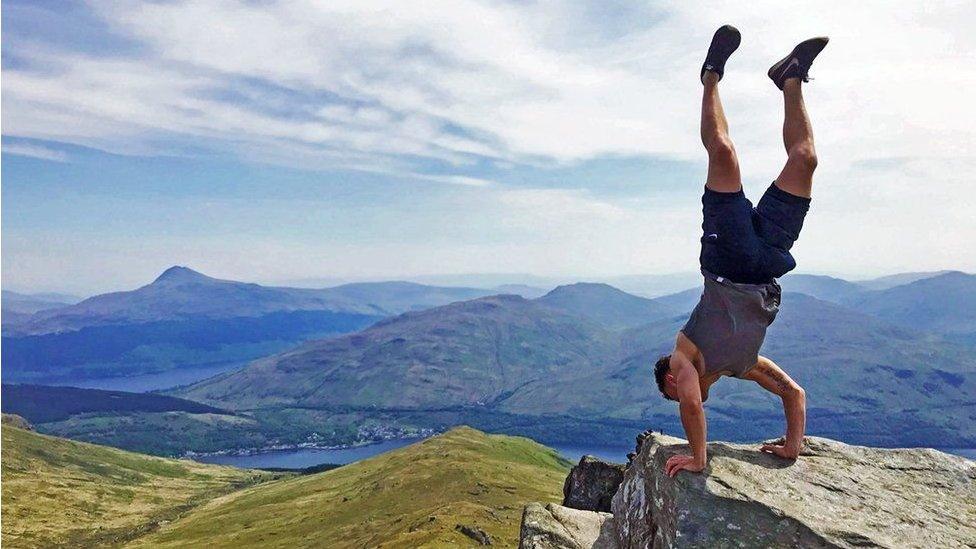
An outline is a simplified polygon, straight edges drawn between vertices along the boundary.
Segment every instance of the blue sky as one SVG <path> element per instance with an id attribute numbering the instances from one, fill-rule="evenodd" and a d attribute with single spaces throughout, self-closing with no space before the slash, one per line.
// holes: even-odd
<path id="1" fill-rule="evenodd" d="M 773 2 L 715 4 L 599 2 L 457 2 L 413 4 L 374 2 L 17 2 L 3 2 L 3 284 L 8 288 L 86 293 L 138 286 L 171 264 L 184 264 L 223 278 L 268 281 L 320 278 L 400 278 L 434 273 L 521 272 L 572 278 L 695 270 L 704 160 L 697 136 L 700 59 L 715 26 L 731 21 L 744 32 L 743 46 L 732 60 L 722 88 L 749 195 L 756 199 L 784 162 L 779 130 L 782 104 L 764 69 L 800 39 L 826 33 L 832 38 L 806 91 L 820 155 L 814 206 L 796 252 L 802 271 L 857 276 L 940 268 L 975 269 L 976 218 L 972 196 L 974 117 L 966 91 L 974 81 L 974 8 L 967 2 L 883 10 L 884 3 L 813 3 L 784 12 Z"/>

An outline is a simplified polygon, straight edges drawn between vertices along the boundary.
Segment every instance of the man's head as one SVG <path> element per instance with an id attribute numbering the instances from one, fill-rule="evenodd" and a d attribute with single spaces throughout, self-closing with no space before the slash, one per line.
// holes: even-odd
<path id="1" fill-rule="evenodd" d="M 654 372 L 656 383 L 663 396 L 667 399 L 677 401 L 676 383 L 674 377 L 670 371 L 670 363 L 671 355 L 664 355 L 655 362 Z"/>

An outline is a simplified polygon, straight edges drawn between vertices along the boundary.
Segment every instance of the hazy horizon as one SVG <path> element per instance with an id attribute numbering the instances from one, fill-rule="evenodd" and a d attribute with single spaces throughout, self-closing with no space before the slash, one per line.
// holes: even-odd
<path id="1" fill-rule="evenodd" d="M 644 279 L 661 280 L 660 291 L 654 292 L 654 296 L 665 295 L 691 288 L 698 283 L 701 276 L 698 271 L 679 271 L 667 273 L 634 273 L 579 276 L 569 275 L 546 275 L 531 273 L 499 272 L 425 273 L 381 276 L 345 277 L 313 276 L 283 279 L 258 279 L 246 276 L 242 277 L 225 276 L 197 268 L 191 265 L 169 265 L 141 280 L 115 286 L 97 286 L 31 287 L 3 284 L 3 290 L 24 294 L 57 294 L 78 298 L 84 298 L 106 293 L 133 290 L 151 283 L 169 267 L 186 267 L 212 278 L 271 286 L 305 288 L 324 288 L 353 283 L 402 281 L 435 286 L 450 286 L 489 289 L 509 285 L 523 285 L 547 290 L 559 285 L 588 282 L 627 286 L 623 282 L 631 279 L 635 283 Z M 799 269 L 785 276 L 802 275 L 826 276 L 853 282 L 862 282 L 896 275 L 950 271 L 973 272 L 957 269 L 924 269 L 883 273 L 868 276 L 846 275 L 842 273 L 811 273 Z M 642 295 L 648 292 L 639 292 L 623 287 L 625 291 Z"/>

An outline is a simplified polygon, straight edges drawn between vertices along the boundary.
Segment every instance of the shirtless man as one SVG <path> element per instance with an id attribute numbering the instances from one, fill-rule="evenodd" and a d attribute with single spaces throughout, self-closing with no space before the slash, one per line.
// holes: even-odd
<path id="1" fill-rule="evenodd" d="M 768 71 L 769 78 L 783 91 L 785 103 L 784 141 L 788 157 L 784 168 L 754 209 L 742 190 L 739 166 L 718 92 L 726 61 L 740 44 L 740 33 L 729 24 L 716 30 L 700 75 L 704 88 L 701 118 L 701 137 L 708 154 L 708 172 L 703 198 L 703 231 L 700 260 L 705 286 L 700 301 L 679 333 L 672 353 L 659 359 L 655 366 L 655 380 L 664 397 L 679 402 L 681 420 L 693 454 L 671 456 L 665 468 L 672 477 L 682 470 L 701 472 L 706 466 L 706 422 L 702 404 L 711 385 L 724 375 L 752 381 L 782 398 L 787 424 L 784 442 L 765 445 L 760 449 L 786 459 L 796 459 L 801 449 L 805 428 L 805 394 L 802 388 L 770 359 L 758 355 L 768 326 L 774 320 L 780 304 L 781 290 L 775 280 L 797 266 L 789 250 L 799 235 L 810 201 L 813 173 L 817 163 L 811 125 L 804 107 L 801 85 L 808 80 L 808 69 L 829 40 L 824 37 L 804 41 Z"/>

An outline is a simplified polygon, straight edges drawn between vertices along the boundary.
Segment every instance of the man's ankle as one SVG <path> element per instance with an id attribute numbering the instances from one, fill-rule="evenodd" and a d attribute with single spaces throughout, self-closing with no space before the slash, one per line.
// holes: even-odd
<path id="1" fill-rule="evenodd" d="M 784 93 L 788 88 L 794 87 L 798 89 L 802 85 L 803 81 L 801 77 L 791 77 L 783 80 L 783 89 Z"/>
<path id="2" fill-rule="evenodd" d="M 703 84 L 707 85 L 711 84 L 712 85 L 719 83 L 719 74 L 713 71 L 707 70 L 703 72 L 701 80 Z"/>

